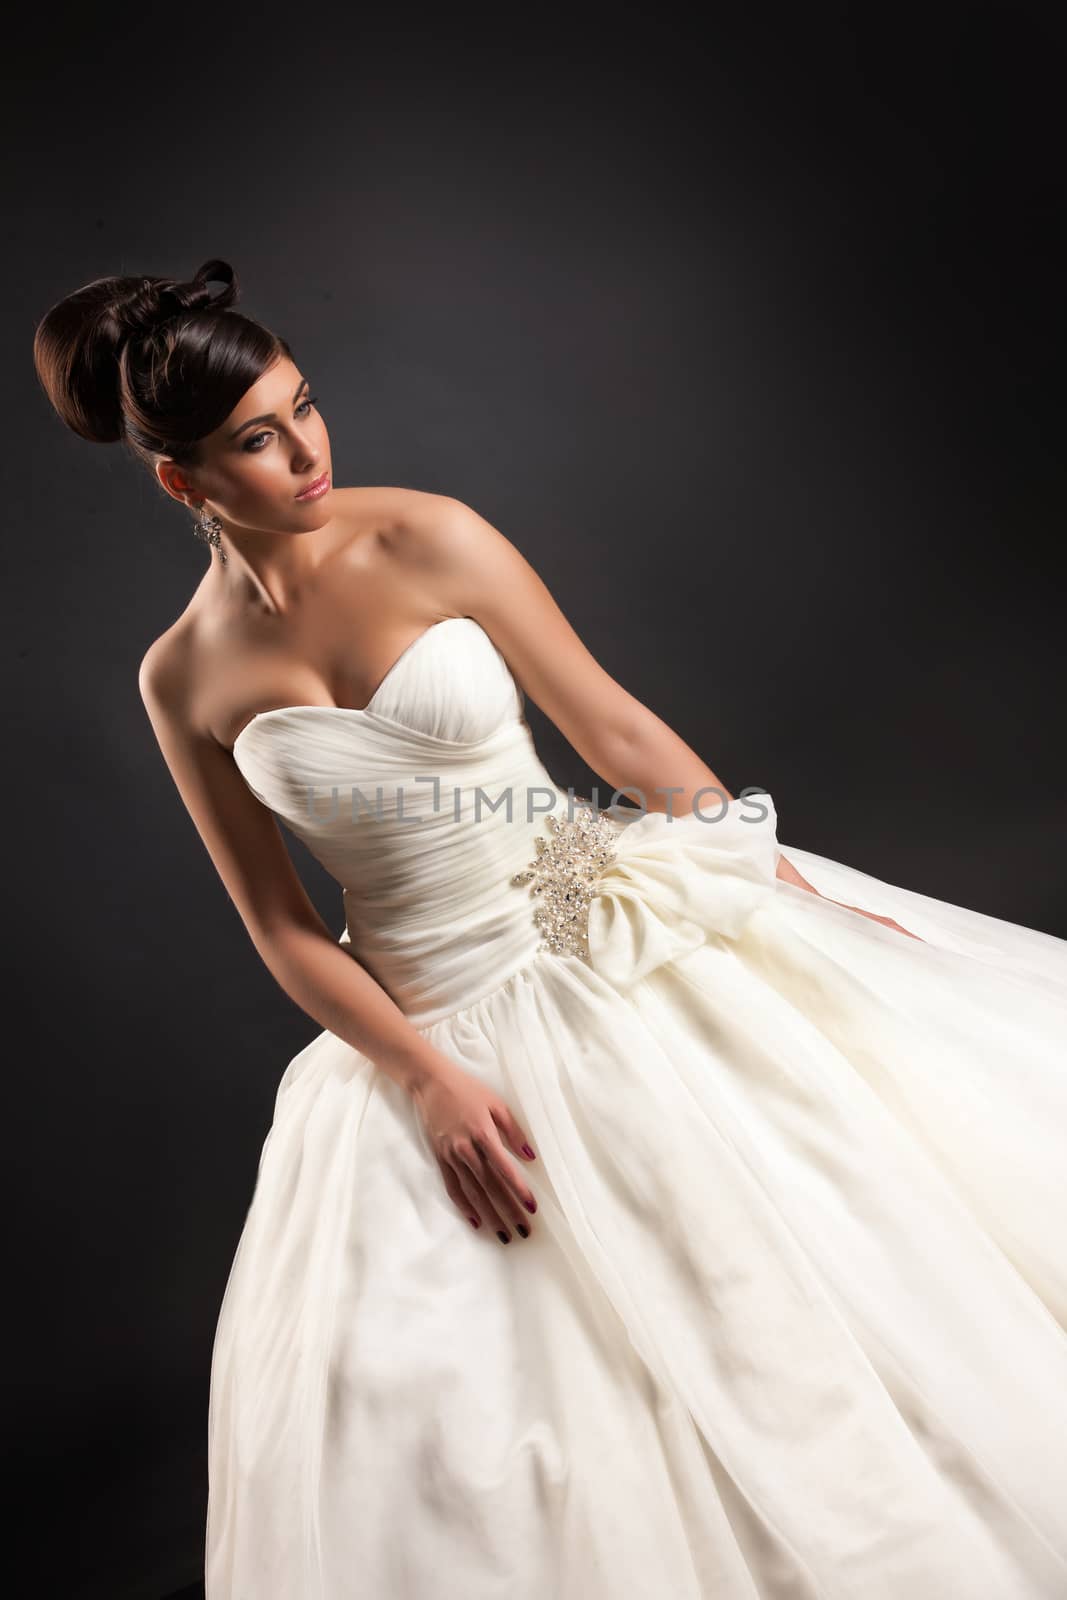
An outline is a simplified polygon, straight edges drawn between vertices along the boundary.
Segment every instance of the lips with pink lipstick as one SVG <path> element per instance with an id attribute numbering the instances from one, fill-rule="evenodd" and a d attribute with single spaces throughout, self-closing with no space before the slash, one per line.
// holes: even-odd
<path id="1" fill-rule="evenodd" d="M 330 472 L 328 470 L 308 485 L 306 489 L 295 497 L 299 500 L 304 501 L 318 498 L 330 488 Z"/>

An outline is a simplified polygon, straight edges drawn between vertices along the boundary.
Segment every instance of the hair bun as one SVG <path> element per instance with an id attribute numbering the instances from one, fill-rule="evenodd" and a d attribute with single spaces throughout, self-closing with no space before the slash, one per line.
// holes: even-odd
<path id="1" fill-rule="evenodd" d="M 72 430 L 92 442 L 111 443 L 126 437 L 130 403 L 138 393 L 153 394 L 156 380 L 149 377 L 165 354 L 164 347 L 183 334 L 182 318 L 195 318 L 199 313 L 229 310 L 239 297 L 235 272 L 228 262 L 212 257 L 188 281 L 146 276 L 111 276 L 93 280 L 54 305 L 39 322 L 34 339 L 34 360 L 40 383 L 57 413 Z M 152 338 L 158 329 L 165 332 L 161 339 Z"/>
<path id="2" fill-rule="evenodd" d="M 236 298 L 236 284 L 234 271 L 228 263 L 216 258 L 203 264 L 191 280 L 185 281 L 146 278 L 123 300 L 114 305 L 116 319 L 127 336 L 146 336 L 161 324 L 174 318 L 206 310 L 222 310 L 232 305 Z M 223 289 L 215 294 L 208 285 L 215 281 L 223 283 Z"/>

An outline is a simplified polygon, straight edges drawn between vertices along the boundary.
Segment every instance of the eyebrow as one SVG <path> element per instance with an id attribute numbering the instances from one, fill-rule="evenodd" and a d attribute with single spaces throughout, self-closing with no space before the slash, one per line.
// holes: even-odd
<path id="1" fill-rule="evenodd" d="M 234 439 L 247 428 L 259 423 L 278 420 L 276 414 L 272 412 L 249 419 L 228 435 L 229 440 Z M 294 404 L 309 381 L 305 376 L 301 381 L 293 397 Z"/>

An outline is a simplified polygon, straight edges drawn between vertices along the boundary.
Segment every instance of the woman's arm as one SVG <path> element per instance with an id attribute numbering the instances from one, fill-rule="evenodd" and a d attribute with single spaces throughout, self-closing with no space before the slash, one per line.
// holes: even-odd
<path id="1" fill-rule="evenodd" d="M 463 502 L 450 497 L 405 490 L 402 517 L 409 561 L 423 574 L 444 608 L 478 620 L 500 649 L 522 691 L 539 706 L 593 771 L 649 810 L 679 814 L 690 809 L 699 791 L 712 790 L 711 796 L 698 801 L 698 807 L 718 806 L 734 797 L 713 770 L 666 723 L 609 675 L 583 643 L 539 575 L 504 535 Z M 779 855 L 776 877 L 825 899 L 784 856 Z M 900 925 L 857 907 L 847 907 L 892 927 Z"/>
<path id="2" fill-rule="evenodd" d="M 165 635 L 150 648 L 141 665 L 138 684 L 159 745 L 183 801 L 261 959 L 284 990 L 315 1021 L 363 1053 L 395 1081 L 413 1093 L 439 1063 L 434 1050 L 375 979 L 330 933 L 308 896 L 293 865 L 274 815 L 248 789 L 231 754 L 212 735 L 191 730 L 183 711 L 184 674 Z"/>
<path id="3" fill-rule="evenodd" d="M 582 642 L 539 575 L 505 536 L 463 502 L 439 495 L 407 493 L 404 518 L 410 558 L 432 584 L 443 605 L 477 620 L 497 644 L 522 690 L 545 712 L 591 769 L 649 810 L 679 815 L 691 809 L 698 792 L 710 790 L 697 804 L 710 809 L 735 798 L 720 778 L 669 725 L 610 676 Z M 812 892 L 818 892 L 781 856 L 777 875 Z"/>
<path id="4" fill-rule="evenodd" d="M 697 791 L 708 787 L 718 792 L 705 805 L 733 798 L 721 780 L 671 728 L 608 673 L 586 647 L 537 573 L 505 536 L 465 504 L 447 496 L 407 492 L 403 515 L 407 557 L 444 610 L 472 617 L 481 624 L 500 649 L 522 691 L 543 710 L 592 770 L 621 791 L 644 790 L 644 809 L 678 813 L 688 810 Z"/>

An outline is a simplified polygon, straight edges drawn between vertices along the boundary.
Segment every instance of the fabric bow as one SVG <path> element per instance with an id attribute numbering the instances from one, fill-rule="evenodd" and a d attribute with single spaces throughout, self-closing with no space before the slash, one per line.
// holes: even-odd
<path id="1" fill-rule="evenodd" d="M 671 818 L 660 812 L 648 812 L 624 823 L 616 839 L 614 857 L 600 873 L 589 905 L 587 931 L 589 961 L 596 972 L 620 989 L 631 986 L 662 964 L 690 952 L 712 937 L 737 939 L 752 913 L 775 895 L 779 848 L 776 835 L 777 815 L 771 795 L 764 791 L 731 801 L 720 817 L 697 815 L 690 811 Z"/>

